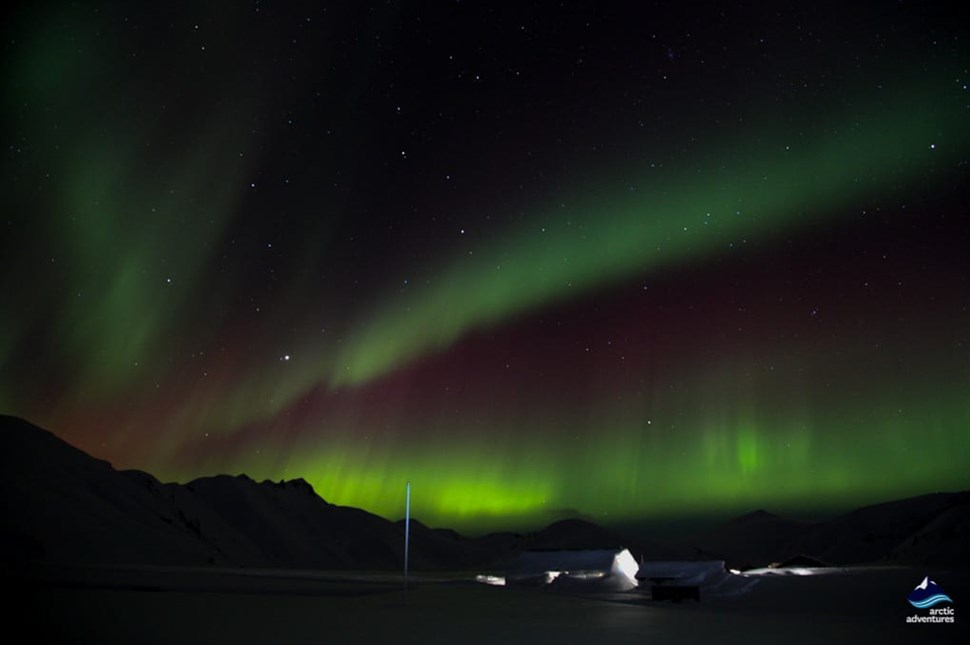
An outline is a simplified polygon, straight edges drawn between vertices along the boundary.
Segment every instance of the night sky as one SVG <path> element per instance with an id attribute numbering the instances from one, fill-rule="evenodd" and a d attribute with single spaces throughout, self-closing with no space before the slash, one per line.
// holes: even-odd
<path id="1" fill-rule="evenodd" d="M 326 500 L 400 518 L 406 479 L 413 483 L 413 513 L 427 523 L 469 530 L 534 527 L 567 515 L 611 523 L 767 509 L 797 515 L 970 486 L 970 29 L 957 2 L 695 3 L 258 2 L 24 3 L 2 19 L 3 148 L 0 235 L 0 411 L 28 418 L 115 467 L 144 469 L 167 481 L 242 471 L 257 479 L 305 477 Z"/>

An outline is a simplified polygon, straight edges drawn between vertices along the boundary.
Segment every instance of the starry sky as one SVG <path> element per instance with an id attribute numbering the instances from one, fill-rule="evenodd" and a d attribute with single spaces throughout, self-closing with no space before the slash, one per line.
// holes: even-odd
<path id="1" fill-rule="evenodd" d="M 404 481 L 413 482 L 413 514 L 427 523 L 470 531 L 531 527 L 572 515 L 608 524 L 754 510 L 806 515 L 927 492 L 970 488 L 970 89 L 970 31 L 957 2 L 719 3 L 257 2 L 30 2 L 7 9 L 2 25 L 3 149 L 0 227 L 0 411 L 25 417 L 116 467 L 145 469 L 166 481 L 243 471 L 256 479 L 305 477 L 327 501 L 361 507 L 393 519 L 403 515 Z"/>

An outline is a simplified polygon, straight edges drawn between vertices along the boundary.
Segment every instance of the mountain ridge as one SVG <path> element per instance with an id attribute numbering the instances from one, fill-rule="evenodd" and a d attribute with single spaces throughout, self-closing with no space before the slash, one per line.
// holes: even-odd
<path id="1" fill-rule="evenodd" d="M 16 417 L 0 415 L 0 437 L 7 445 L 0 458 L 0 560 L 61 563 L 187 565 L 376 570 L 395 570 L 403 560 L 403 521 L 391 521 L 358 508 L 335 505 L 323 499 L 305 479 L 257 482 L 245 474 L 202 476 L 184 484 L 161 482 L 148 472 L 117 469 L 59 439 L 55 434 Z M 802 555 L 836 565 L 874 563 L 970 566 L 970 491 L 931 494 L 862 507 L 823 522 L 798 522 L 760 509 L 737 517 L 686 540 L 671 542 L 633 536 L 581 519 L 562 519 L 532 533 L 497 532 L 475 538 L 446 528 L 430 528 L 412 517 L 410 562 L 415 569 L 452 570 L 498 568 L 524 550 L 628 547 L 638 559 L 722 559 L 736 568 L 756 567 Z"/>

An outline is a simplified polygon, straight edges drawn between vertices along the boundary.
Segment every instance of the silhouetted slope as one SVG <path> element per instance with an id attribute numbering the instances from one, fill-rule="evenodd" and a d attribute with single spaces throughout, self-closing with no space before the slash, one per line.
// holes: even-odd
<path id="1" fill-rule="evenodd" d="M 970 502 L 962 502 L 943 511 L 896 546 L 890 555 L 891 559 L 898 562 L 916 565 L 944 566 L 956 563 L 970 564 Z"/>
<path id="2" fill-rule="evenodd" d="M 148 474 L 137 471 L 116 471 L 107 462 L 96 460 L 43 430 L 15 417 L 0 417 L 0 433 L 5 445 L 0 462 L 0 510 L 3 518 L 0 539 L 6 559 L 15 561 L 30 558 L 53 562 L 86 563 L 190 564 L 212 563 L 257 566 L 349 568 L 396 568 L 401 561 L 403 534 L 393 523 L 361 510 L 334 506 L 319 498 L 305 481 L 257 483 L 245 476 L 204 478 L 185 485 L 161 483 Z M 428 567 L 437 563 L 426 557 Z"/>
<path id="3" fill-rule="evenodd" d="M 144 474 L 126 476 L 116 471 L 106 462 L 94 459 L 47 432 L 20 419 L 4 416 L 0 418 L 0 435 L 3 445 L 0 455 L 0 543 L 7 559 L 36 558 L 57 562 L 107 562 L 200 563 L 218 559 L 218 554 L 204 544 L 180 518 L 177 509 L 162 502 L 144 483 L 152 478 Z"/>
<path id="4" fill-rule="evenodd" d="M 956 526 L 960 525 L 958 517 L 962 516 L 965 529 L 970 492 L 931 494 L 864 507 L 817 525 L 787 546 L 785 557 L 799 553 L 804 553 L 833 564 L 866 563 L 896 560 L 907 554 L 916 558 L 918 551 L 901 548 L 904 543 L 918 542 L 918 536 L 945 514 L 949 519 L 942 522 Z M 963 541 L 963 548 L 950 548 L 951 563 L 970 563 L 970 546 Z"/>
<path id="5" fill-rule="evenodd" d="M 764 566 L 802 555 L 833 565 L 885 563 L 970 566 L 970 491 L 951 493 L 936 493 L 863 507 L 829 520 L 813 523 L 791 521 L 763 511 L 758 511 L 739 517 L 706 532 L 695 539 L 701 556 L 727 560 L 729 566 L 742 568 Z"/>
<path id="6" fill-rule="evenodd" d="M 738 568 L 747 568 L 764 565 L 781 559 L 788 553 L 787 546 L 812 526 L 807 523 L 785 519 L 762 510 L 758 510 L 733 519 L 713 529 L 704 532 L 695 539 L 700 553 L 706 558 L 725 560 L 729 567 Z"/>

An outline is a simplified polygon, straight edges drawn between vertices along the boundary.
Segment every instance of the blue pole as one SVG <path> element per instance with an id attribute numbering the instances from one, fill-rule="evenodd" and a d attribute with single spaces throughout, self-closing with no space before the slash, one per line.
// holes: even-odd
<path id="1" fill-rule="evenodd" d="M 404 585 L 405 599 L 407 595 L 408 575 L 409 540 L 409 527 L 410 505 L 410 482 L 407 480 L 406 487 L 406 506 L 405 529 L 405 540 L 404 563 Z"/>

